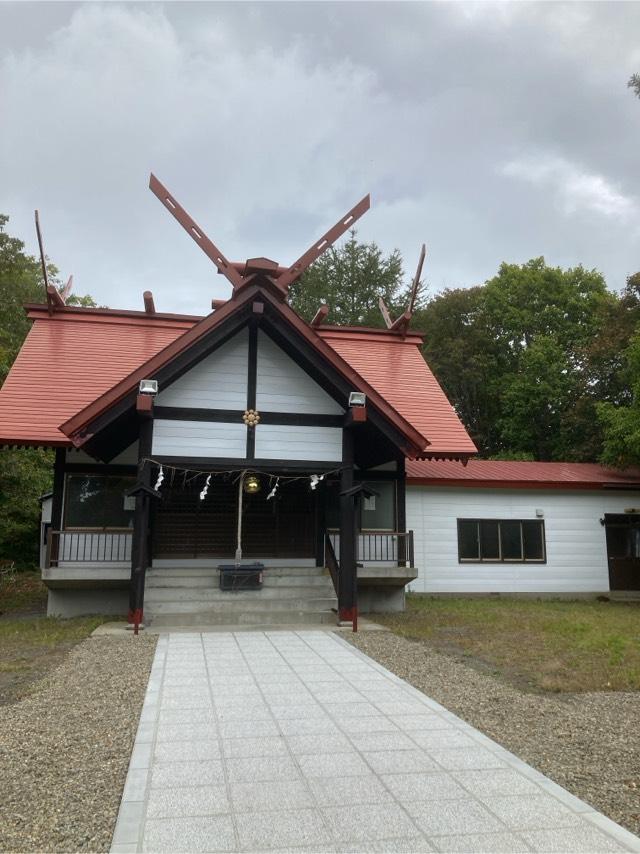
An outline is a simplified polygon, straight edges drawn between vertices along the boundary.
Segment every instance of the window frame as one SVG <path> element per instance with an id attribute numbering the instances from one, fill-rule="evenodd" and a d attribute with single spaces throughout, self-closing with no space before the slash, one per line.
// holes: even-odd
<path id="1" fill-rule="evenodd" d="M 364 485 L 377 492 L 376 485 L 391 483 L 392 485 L 391 495 L 392 503 L 392 527 L 378 528 L 366 528 L 362 527 L 363 523 L 364 501 L 359 502 L 359 506 L 357 511 L 358 519 L 358 529 L 360 533 L 394 533 L 397 529 L 397 479 L 369 479 L 364 481 Z"/>
<path id="2" fill-rule="evenodd" d="M 108 473 L 101 473 L 86 471 L 69 471 L 65 473 L 64 494 L 64 502 L 63 523 L 61 526 L 61 531 L 72 532 L 95 533 L 114 533 L 129 532 L 133 530 L 133 525 L 127 527 L 121 526 L 86 526 L 68 525 L 70 491 L 68 488 L 68 479 L 74 477 L 99 477 L 105 480 L 130 478 L 132 482 L 132 487 L 135 485 L 136 479 L 135 475 Z"/>
<path id="3" fill-rule="evenodd" d="M 459 564 L 547 564 L 547 554 L 545 520 L 538 518 L 486 518 L 457 518 L 457 547 Z M 520 529 L 520 537 L 522 554 L 522 558 L 503 558 L 502 553 L 502 534 L 501 523 L 519 523 Z M 536 522 L 540 527 L 543 558 L 525 558 L 523 523 Z M 460 552 L 460 529 L 461 523 L 473 523 L 477 525 L 478 558 L 462 558 Z M 498 548 L 500 557 L 482 558 L 482 541 L 479 525 L 484 522 L 498 523 Z"/>

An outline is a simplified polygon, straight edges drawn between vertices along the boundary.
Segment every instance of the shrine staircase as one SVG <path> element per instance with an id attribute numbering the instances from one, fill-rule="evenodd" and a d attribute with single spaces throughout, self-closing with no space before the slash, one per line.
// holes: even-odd
<path id="1" fill-rule="evenodd" d="M 336 624 L 337 602 L 331 578 L 327 570 L 316 567 L 269 567 L 264 569 L 263 588 L 256 590 L 220 590 L 219 585 L 219 574 L 216 567 L 160 566 L 147 570 L 145 590 L 145 622 L 153 628 L 172 627 L 191 627 L 195 629 L 237 625 L 261 627 L 288 625 L 309 625 Z"/>

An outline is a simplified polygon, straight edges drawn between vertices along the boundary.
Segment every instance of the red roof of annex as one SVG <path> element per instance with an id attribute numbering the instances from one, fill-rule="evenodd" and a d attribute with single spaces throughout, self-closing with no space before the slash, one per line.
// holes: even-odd
<path id="1" fill-rule="evenodd" d="M 567 489 L 640 488 L 640 469 L 616 470 L 593 463 L 539 462 L 521 461 L 497 461 L 472 459 L 466 465 L 456 461 L 407 461 L 406 468 L 408 483 L 414 485 L 500 488 Z"/>
<path id="2" fill-rule="evenodd" d="M 29 306 L 28 316 L 35 321 L 0 392 L 0 444 L 69 446 L 71 440 L 59 430 L 60 426 L 108 391 L 198 323 L 202 318 L 193 316 L 70 307 L 59 308 L 50 316 L 45 306 Z M 427 439 L 429 453 L 465 456 L 476 453 L 476 449 L 456 414 L 420 353 L 421 336 L 413 333 L 402 336 L 382 330 L 326 326 L 313 330 L 415 430 Z"/>

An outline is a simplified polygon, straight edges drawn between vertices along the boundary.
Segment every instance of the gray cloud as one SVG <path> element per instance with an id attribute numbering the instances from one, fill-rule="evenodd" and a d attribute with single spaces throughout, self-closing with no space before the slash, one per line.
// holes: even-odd
<path id="1" fill-rule="evenodd" d="M 506 4 L 362 3 L 0 4 L 0 210 L 11 215 L 11 229 L 34 249 L 32 211 L 40 207 L 48 252 L 82 291 L 111 306 L 140 307 L 142 289 L 153 289 L 159 309 L 204 312 L 211 298 L 226 295 L 229 286 L 145 187 L 152 169 L 231 258 L 265 254 L 282 262 L 291 261 L 369 189 L 374 207 L 359 223 L 360 237 L 402 251 L 410 274 L 423 239 L 429 245 L 428 274 L 432 289 L 475 284 L 494 274 L 501 260 L 523 261 L 543 253 L 552 264 L 597 266 L 615 289 L 640 266 L 639 180 L 640 104 L 624 86 L 632 71 L 640 69 L 640 5 L 628 3 Z"/>

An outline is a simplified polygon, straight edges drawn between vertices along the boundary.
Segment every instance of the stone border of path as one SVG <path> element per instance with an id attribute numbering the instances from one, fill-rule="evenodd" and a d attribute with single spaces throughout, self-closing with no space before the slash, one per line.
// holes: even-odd
<path id="1" fill-rule="evenodd" d="M 491 752 L 496 759 L 541 789 L 540 793 L 551 797 L 626 851 L 640 852 L 640 839 L 588 805 L 427 696 L 342 639 L 334 632 L 322 632 L 339 646 L 382 676 L 396 688 L 400 688 L 409 701 L 418 702 L 431 713 L 437 715 L 460 733 L 463 743 L 471 739 L 479 746 Z M 131 854 L 142 850 L 142 840 L 161 700 L 161 692 L 167 654 L 171 635 L 164 634 L 159 637 L 125 785 L 111 848 L 112 854 Z M 345 842 L 344 851 L 374 850 L 395 850 L 392 839 L 386 849 L 383 843 L 361 843 Z M 318 630 L 287 632 L 301 639 L 318 636 Z M 340 842 L 327 842 L 326 850 L 341 851 Z M 268 637 L 280 634 L 278 630 L 254 633 Z M 215 633 L 192 632 L 193 636 L 212 637 Z M 554 850 L 574 850 L 568 846 Z M 189 717 L 189 710 L 184 710 L 185 719 Z M 313 850 L 324 850 L 321 844 Z M 236 636 L 231 630 L 225 634 Z M 464 771 L 453 772 L 461 776 Z M 381 803 L 377 809 L 385 810 Z M 548 833 L 558 833 L 558 828 Z"/>

